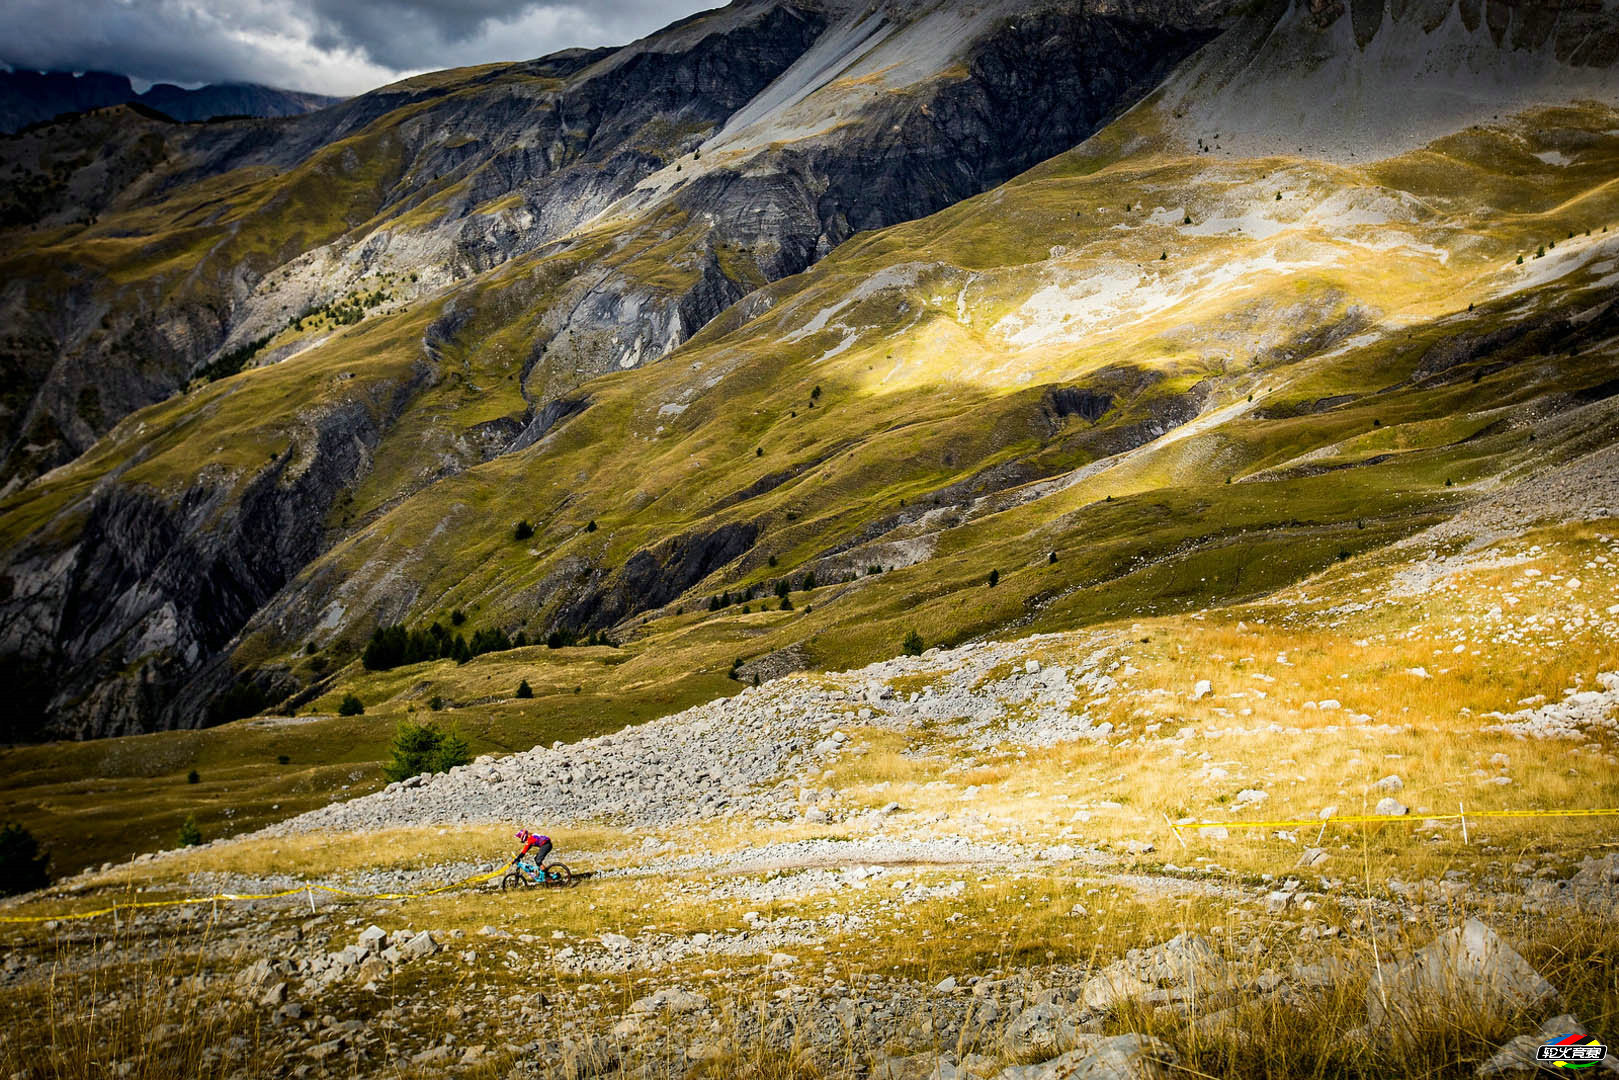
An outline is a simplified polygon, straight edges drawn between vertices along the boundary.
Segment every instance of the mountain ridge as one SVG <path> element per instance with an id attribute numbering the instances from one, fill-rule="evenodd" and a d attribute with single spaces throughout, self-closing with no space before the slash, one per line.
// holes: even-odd
<path id="1" fill-rule="evenodd" d="M 246 115 L 261 117 L 293 116 L 323 108 L 343 100 L 336 96 L 281 89 L 252 83 L 216 83 L 190 89 L 167 83 L 157 83 L 137 94 L 128 76 L 107 72 L 27 71 L 0 71 L 0 134 L 10 134 L 32 125 L 62 121 L 76 113 L 118 105 L 131 104 L 151 108 L 179 122 L 197 122 Z"/>

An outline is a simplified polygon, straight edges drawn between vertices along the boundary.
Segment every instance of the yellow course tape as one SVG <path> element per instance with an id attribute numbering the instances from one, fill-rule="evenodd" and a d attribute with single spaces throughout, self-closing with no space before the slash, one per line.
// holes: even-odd
<path id="1" fill-rule="evenodd" d="M 191 906 L 227 902 L 241 902 L 279 899 L 321 892 L 344 898 L 362 900 L 403 900 L 423 898 L 492 880 L 508 869 L 509 863 L 489 872 L 477 874 L 430 890 L 408 893 L 359 893 L 323 884 L 313 883 L 274 893 L 252 894 L 219 893 L 210 896 L 156 901 L 133 901 L 85 912 L 30 916 L 0 916 L 0 923 L 38 923 L 52 921 L 85 920 L 140 909 Z"/>
<path id="2" fill-rule="evenodd" d="M 1463 821 L 1495 818 L 1560 817 L 1590 817 L 1619 815 L 1619 808 L 1601 809 L 1484 811 L 1447 814 L 1365 815 L 1349 815 L 1291 821 L 1219 822 L 1202 822 L 1173 825 L 1174 829 L 1251 828 L 1301 828 L 1336 824 L 1391 823 L 1417 824 L 1441 821 Z"/>

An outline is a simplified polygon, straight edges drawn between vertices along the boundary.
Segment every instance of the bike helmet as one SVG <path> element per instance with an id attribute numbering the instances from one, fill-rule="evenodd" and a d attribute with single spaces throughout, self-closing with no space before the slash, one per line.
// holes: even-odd
<path id="1" fill-rule="evenodd" d="M 525 828 L 517 831 L 515 836 L 518 841 L 526 843 L 530 839 L 532 835 L 530 831 Z"/>

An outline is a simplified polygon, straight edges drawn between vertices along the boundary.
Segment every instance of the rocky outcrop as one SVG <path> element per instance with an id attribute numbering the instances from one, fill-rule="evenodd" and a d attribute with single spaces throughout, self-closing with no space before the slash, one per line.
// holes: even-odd
<path id="1" fill-rule="evenodd" d="M 565 604 L 557 619 L 559 625 L 576 631 L 613 626 L 628 616 L 666 604 L 720 568 L 748 552 L 760 534 L 759 524 L 751 522 L 732 522 L 706 533 L 680 535 L 633 554 L 618 572 L 591 586 L 582 596 Z"/>

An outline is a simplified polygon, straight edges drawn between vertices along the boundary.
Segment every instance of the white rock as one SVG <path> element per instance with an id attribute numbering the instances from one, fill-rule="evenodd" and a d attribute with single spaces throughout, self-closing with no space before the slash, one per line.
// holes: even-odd
<path id="1" fill-rule="evenodd" d="M 433 955 L 439 950 L 439 946 L 429 931 L 423 930 L 398 947 L 400 952 L 405 959 L 417 959 Z"/>
<path id="2" fill-rule="evenodd" d="M 1199 680 L 1195 683 L 1193 693 L 1193 701 L 1200 700 L 1212 692 L 1212 684 L 1210 680 Z"/>
<path id="3" fill-rule="evenodd" d="M 669 1013 L 678 1015 L 699 1011 L 708 1005 L 708 1000 L 704 995 L 679 988 L 662 988 L 652 994 L 637 1000 L 630 1007 L 632 1013 L 643 1014 Z"/>
<path id="4" fill-rule="evenodd" d="M 998 1074 L 997 1080 L 1157 1080 L 1170 1075 L 1169 1067 L 1179 1060 L 1173 1049 L 1156 1038 L 1131 1033 L 1117 1036 L 1081 1035 L 1075 1039 L 1075 1048 L 1059 1057 L 1040 1064 L 1009 1067 Z"/>
<path id="5" fill-rule="evenodd" d="M 1442 1024 L 1463 1022 L 1470 1017 L 1504 1017 L 1550 1005 L 1558 999 L 1558 991 L 1486 925 L 1474 918 L 1447 932 L 1385 972 L 1381 981 L 1374 979 L 1365 993 L 1370 1025 L 1398 1038 Z"/>
<path id="6" fill-rule="evenodd" d="M 1380 816 L 1399 816 L 1407 814 L 1409 811 L 1407 807 L 1392 797 L 1385 797 L 1378 802 L 1373 810 L 1374 814 Z"/>

